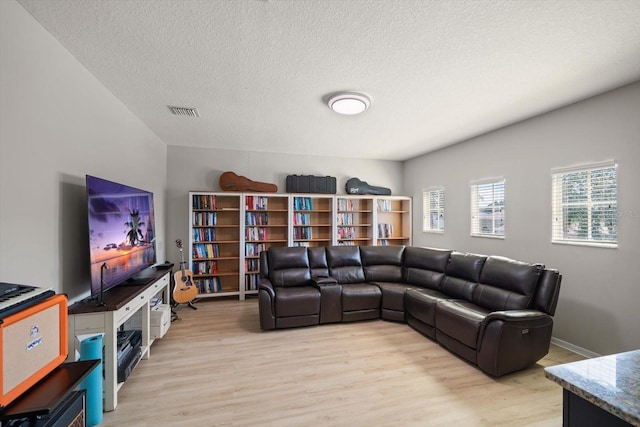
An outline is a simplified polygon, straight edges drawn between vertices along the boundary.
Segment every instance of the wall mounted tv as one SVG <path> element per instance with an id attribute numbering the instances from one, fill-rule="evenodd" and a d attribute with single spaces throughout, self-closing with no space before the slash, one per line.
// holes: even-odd
<path id="1" fill-rule="evenodd" d="M 156 263 L 155 233 L 153 193 L 92 176 L 86 175 L 86 182 L 90 253 L 91 289 L 91 298 L 100 297 L 102 282 L 103 292 L 120 284 L 131 285 L 141 285 L 149 283 L 156 275 L 149 267 Z"/>

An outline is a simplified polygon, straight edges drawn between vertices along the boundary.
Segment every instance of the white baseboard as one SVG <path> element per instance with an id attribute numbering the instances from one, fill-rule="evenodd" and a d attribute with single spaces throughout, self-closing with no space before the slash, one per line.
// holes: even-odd
<path id="1" fill-rule="evenodd" d="M 591 358 L 603 356 L 599 354 L 565 341 L 559 339 L 554 337 L 551 338 L 551 343 L 565 349 L 573 352 L 586 358 Z"/>

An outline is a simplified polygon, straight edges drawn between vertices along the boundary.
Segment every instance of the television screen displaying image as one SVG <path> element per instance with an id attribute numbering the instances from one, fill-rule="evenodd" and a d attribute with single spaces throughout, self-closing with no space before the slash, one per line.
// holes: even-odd
<path id="1" fill-rule="evenodd" d="M 154 227 L 154 212 L 153 193 L 88 175 L 86 181 L 90 251 L 91 297 L 97 297 L 100 293 L 102 279 L 104 291 L 120 284 L 144 284 L 149 282 L 153 276 L 142 271 L 156 263 L 156 257 Z"/>

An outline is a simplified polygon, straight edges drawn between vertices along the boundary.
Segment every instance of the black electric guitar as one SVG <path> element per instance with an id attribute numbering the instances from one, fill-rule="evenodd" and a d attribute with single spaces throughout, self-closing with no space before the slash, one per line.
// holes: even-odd
<path id="1" fill-rule="evenodd" d="M 185 264 L 182 245 L 182 241 L 178 238 L 175 243 L 179 249 L 181 258 L 180 265 L 180 271 L 176 272 L 174 276 L 175 280 L 175 286 L 173 292 L 173 298 L 176 303 L 189 303 L 197 297 L 198 293 L 198 289 L 193 283 L 193 273 L 189 270 L 185 268 Z"/>

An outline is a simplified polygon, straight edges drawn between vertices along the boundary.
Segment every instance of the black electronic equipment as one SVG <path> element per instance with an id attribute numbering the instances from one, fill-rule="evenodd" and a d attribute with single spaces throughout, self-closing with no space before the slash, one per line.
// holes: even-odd
<path id="1" fill-rule="evenodd" d="M 139 346 L 133 348 L 133 350 L 123 361 L 123 363 L 118 363 L 117 376 L 117 382 L 121 383 L 125 381 L 131 373 L 142 356 L 142 348 Z"/>
<path id="2" fill-rule="evenodd" d="M 156 270 L 149 268 L 156 263 L 154 199 L 152 192 L 132 187 L 126 185 L 87 175 L 86 180 L 86 195 L 89 233 L 88 237 L 91 280 L 91 297 L 101 302 L 104 294 L 110 289 L 119 285 L 139 286 L 148 284 L 154 279 Z M 123 235 L 123 223 L 127 233 Z"/>
<path id="3" fill-rule="evenodd" d="M 0 282 L 0 318 L 3 318 L 37 304 L 55 294 L 53 290 L 28 285 L 24 285 Z"/>
<path id="4" fill-rule="evenodd" d="M 127 330 L 119 331 L 117 337 L 117 343 L 119 352 L 123 348 L 128 344 L 134 346 L 140 346 L 142 338 L 142 334 L 140 330 L 134 330 Z"/>
<path id="5" fill-rule="evenodd" d="M 125 381 L 141 358 L 142 354 L 141 341 L 142 343 L 142 334 L 140 330 L 124 330 L 117 333 L 117 379 L 118 383 Z"/>

